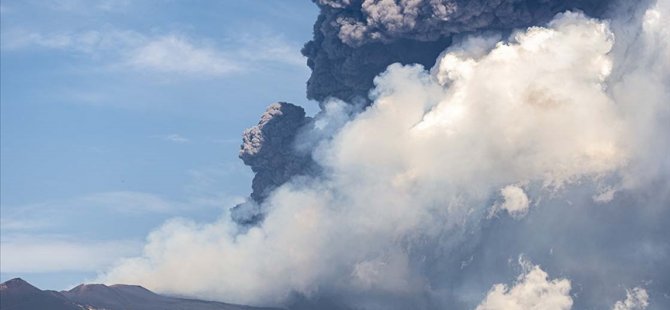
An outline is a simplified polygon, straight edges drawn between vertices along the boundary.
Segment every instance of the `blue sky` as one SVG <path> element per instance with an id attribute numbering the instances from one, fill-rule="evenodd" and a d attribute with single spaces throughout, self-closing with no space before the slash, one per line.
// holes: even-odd
<path id="1" fill-rule="evenodd" d="M 308 1 L 155 1 L 93 0 L 19 1 L 3 0 L 1 6 L 1 221 L 1 281 L 20 276 L 41 288 L 63 289 L 89 279 L 121 257 L 138 254 L 148 233 L 166 220 L 175 217 L 185 217 L 200 221 L 212 221 L 250 192 L 251 173 L 237 157 L 242 130 L 256 123 L 265 106 L 275 101 L 288 101 L 305 106 L 310 115 L 317 110 L 316 104 L 305 99 L 305 82 L 310 74 L 298 49 L 310 38 L 318 8 Z"/>

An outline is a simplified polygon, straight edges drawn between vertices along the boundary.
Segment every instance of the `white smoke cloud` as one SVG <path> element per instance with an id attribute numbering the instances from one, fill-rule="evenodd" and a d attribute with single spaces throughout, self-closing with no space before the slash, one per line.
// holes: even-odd
<path id="1" fill-rule="evenodd" d="M 504 210 L 508 213 L 515 218 L 520 218 L 526 215 L 528 211 L 530 201 L 528 197 L 522 188 L 518 186 L 513 185 L 509 185 L 499 190 L 504 200 L 502 203 L 494 205 L 491 211 L 491 216 L 500 210 Z"/>
<path id="2" fill-rule="evenodd" d="M 529 266 L 528 270 L 520 276 L 514 286 L 510 287 L 504 284 L 498 284 L 494 285 L 480 305 L 475 310 L 568 310 L 572 308 L 573 301 L 570 295 L 571 285 L 570 281 L 566 279 L 557 279 L 549 280 L 547 273 L 538 266 Z"/>
<path id="3" fill-rule="evenodd" d="M 626 295 L 626 299 L 621 301 L 617 301 L 611 310 L 643 310 L 647 308 L 649 304 L 648 300 L 649 298 L 648 294 L 645 289 L 638 287 L 631 290 L 627 290 Z"/>
<path id="4" fill-rule="evenodd" d="M 277 189 L 265 202 L 266 218 L 261 226 L 241 230 L 225 216 L 217 223 L 199 224 L 182 220 L 169 222 L 149 236 L 143 255 L 123 261 L 100 278 L 107 283 L 137 283 L 162 292 L 185 294 L 241 303 L 282 303 L 294 292 L 312 296 L 328 290 L 344 296 L 367 292 L 372 296 L 412 296 L 441 290 L 430 281 L 432 271 L 421 271 L 431 261 L 447 259 L 439 253 L 456 255 L 463 246 L 477 241 L 467 239 L 487 216 L 491 198 L 502 193 L 504 200 L 499 207 L 516 217 L 526 213 L 530 200 L 526 191 L 512 184 L 537 184 L 540 188 L 531 193 L 534 201 L 541 201 L 543 193 L 554 199 L 568 186 L 599 183 L 621 174 L 629 188 L 639 183 L 639 174 L 664 160 L 651 147 L 659 115 L 667 115 L 667 58 L 660 67 L 653 63 L 669 51 L 667 26 L 660 22 L 667 13 L 666 0 L 644 18 L 643 35 L 631 39 L 625 31 L 615 40 L 619 25 L 587 18 L 578 13 L 561 13 L 546 27 L 534 27 L 516 33 L 507 41 L 495 42 L 489 37 L 473 37 L 445 51 L 430 73 L 419 66 L 393 65 L 375 80 L 374 104 L 345 125 L 330 139 L 324 139 L 314 153 L 325 172 L 320 178 L 299 178 Z M 497 309 L 504 304 L 524 309 L 569 309 L 572 303 L 568 280 L 549 280 L 544 270 L 534 266 L 511 288 L 496 284 L 478 309 Z M 425 244 L 437 244 L 436 253 L 419 253 Z M 537 297 L 554 306 L 541 308 Z M 643 88 L 644 101 L 634 96 Z M 626 47 L 636 43 L 638 52 Z M 387 303 L 388 309 L 399 306 Z"/>

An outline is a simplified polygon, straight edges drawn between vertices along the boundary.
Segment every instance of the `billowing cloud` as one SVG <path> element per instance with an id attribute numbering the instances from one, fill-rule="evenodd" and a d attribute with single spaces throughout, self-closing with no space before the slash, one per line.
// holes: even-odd
<path id="1" fill-rule="evenodd" d="M 491 211 L 491 215 L 492 215 L 501 210 L 504 210 L 514 217 L 517 218 L 523 217 L 528 211 L 530 201 L 528 197 L 522 188 L 514 185 L 510 185 L 505 187 L 500 190 L 503 200 L 501 203 L 494 205 Z"/>
<path id="2" fill-rule="evenodd" d="M 643 310 L 647 308 L 649 304 L 648 300 L 649 297 L 645 289 L 638 287 L 634 288 L 634 289 L 626 291 L 626 299 L 616 302 L 612 309 L 613 310 Z"/>
<path id="3" fill-rule="evenodd" d="M 569 9 L 583 10 L 595 15 L 604 10 L 611 1 L 605 0 L 579 1 L 549 1 L 540 7 L 535 7 L 532 2 L 501 1 L 497 2 L 448 0 L 444 1 L 416 0 L 405 0 L 395 1 L 389 0 L 375 1 L 371 0 L 355 1 L 326 1 L 317 1 L 323 8 L 337 12 L 336 24 L 339 28 L 338 37 L 348 45 L 359 45 L 371 41 L 387 42 L 399 38 L 410 38 L 429 41 L 455 33 L 481 30 L 482 28 L 497 29 L 535 25 L 549 21 L 557 11 Z M 352 14 L 352 11 L 359 11 L 359 14 Z"/>
<path id="4" fill-rule="evenodd" d="M 573 301 L 570 295 L 571 285 L 569 280 L 565 279 L 554 279 L 550 280 L 547 273 L 538 266 L 529 266 L 528 270 L 518 278 L 516 283 L 511 287 L 504 284 L 498 284 L 494 285 L 480 305 L 477 306 L 476 310 L 531 310 L 535 309 L 540 310 L 568 310 L 572 308 Z"/>
<path id="5" fill-rule="evenodd" d="M 586 1 L 572 0 L 517 1 L 409 0 L 384 1 L 362 0 L 315 0 L 322 11 L 314 27 L 314 39 L 306 44 L 303 53 L 307 57 L 312 73 L 307 85 L 307 97 L 321 101 L 331 96 L 348 101 L 354 98 L 367 99 L 367 93 L 373 87 L 372 78 L 385 70 L 387 66 L 393 63 L 409 64 L 418 63 L 428 67 L 432 66 L 436 57 L 464 33 L 506 30 L 544 24 L 552 19 L 555 14 L 571 9 L 584 11 L 591 16 L 598 17 L 604 14 L 611 0 L 590 0 Z"/>
<path id="6" fill-rule="evenodd" d="M 323 101 L 324 112 L 318 114 L 294 147 L 311 150 L 311 158 L 320 166 L 319 174 L 296 176 L 267 194 L 251 211 L 264 210 L 264 220 L 257 225 L 239 226 L 226 214 L 217 222 L 204 224 L 174 219 L 149 235 L 143 255 L 126 259 L 100 276 L 104 282 L 138 283 L 163 292 L 185 294 L 242 303 L 295 305 L 297 299 L 318 302 L 330 299 L 349 308 L 376 309 L 438 308 L 478 309 L 556 309 L 612 307 L 616 285 L 652 280 L 649 296 L 670 284 L 663 276 L 669 272 L 666 220 L 669 213 L 670 191 L 668 155 L 668 138 L 670 61 L 668 27 L 660 21 L 669 13 L 667 0 L 649 7 L 629 8 L 632 18 L 603 21 L 575 12 L 562 12 L 547 24 L 519 29 L 507 37 L 489 33 L 466 35 L 442 52 L 430 71 L 420 65 L 393 64 L 375 79 L 371 106 L 354 114 L 348 104 L 339 100 Z M 271 155 L 255 157 L 266 138 L 262 129 L 279 115 L 298 115 L 296 124 L 306 120 L 294 106 L 272 105 L 257 127 L 246 133 L 243 160 L 273 160 Z M 513 286 L 504 286 L 511 266 L 506 261 L 524 252 L 544 267 L 530 266 Z M 489 216 L 493 205 L 525 220 Z M 616 188 L 617 194 L 595 203 L 593 197 Z M 340 1 L 329 1 L 334 8 L 347 5 Z"/>

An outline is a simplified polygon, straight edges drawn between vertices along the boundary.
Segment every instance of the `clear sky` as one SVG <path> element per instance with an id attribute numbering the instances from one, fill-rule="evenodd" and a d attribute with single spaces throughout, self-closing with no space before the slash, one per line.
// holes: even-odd
<path id="1" fill-rule="evenodd" d="M 317 105 L 305 99 L 305 83 L 310 73 L 299 50 L 309 38 L 318 9 L 310 1 L 171 1 L 89 0 L 21 1 L 3 0 L 1 6 L 1 245 L 0 276 L 2 281 L 19 276 L 44 289 L 64 289 L 89 279 L 121 257 L 139 254 L 148 232 L 170 218 L 184 217 L 199 221 L 212 221 L 249 193 L 252 174 L 237 157 L 242 131 L 256 122 L 266 106 L 275 101 L 288 101 L 305 106 L 312 115 Z"/>

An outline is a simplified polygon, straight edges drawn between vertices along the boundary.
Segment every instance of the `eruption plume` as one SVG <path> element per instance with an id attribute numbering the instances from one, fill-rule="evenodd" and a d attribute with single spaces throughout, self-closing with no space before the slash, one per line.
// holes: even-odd
<path id="1" fill-rule="evenodd" d="M 257 126 L 245 132 L 241 158 L 257 173 L 250 201 L 215 222 L 204 224 L 175 219 L 151 234 L 142 256 L 128 259 L 101 276 L 108 282 L 138 283 L 163 292 L 185 294 L 240 303 L 281 305 L 293 309 L 670 309 L 670 227 L 670 25 L 670 0 L 629 3 L 606 1 L 321 1 L 317 2 L 322 12 L 315 26 L 315 38 L 303 49 L 313 73 L 308 84 L 308 96 L 321 101 L 322 112 L 308 119 L 301 108 L 286 103 L 272 104 Z"/>

